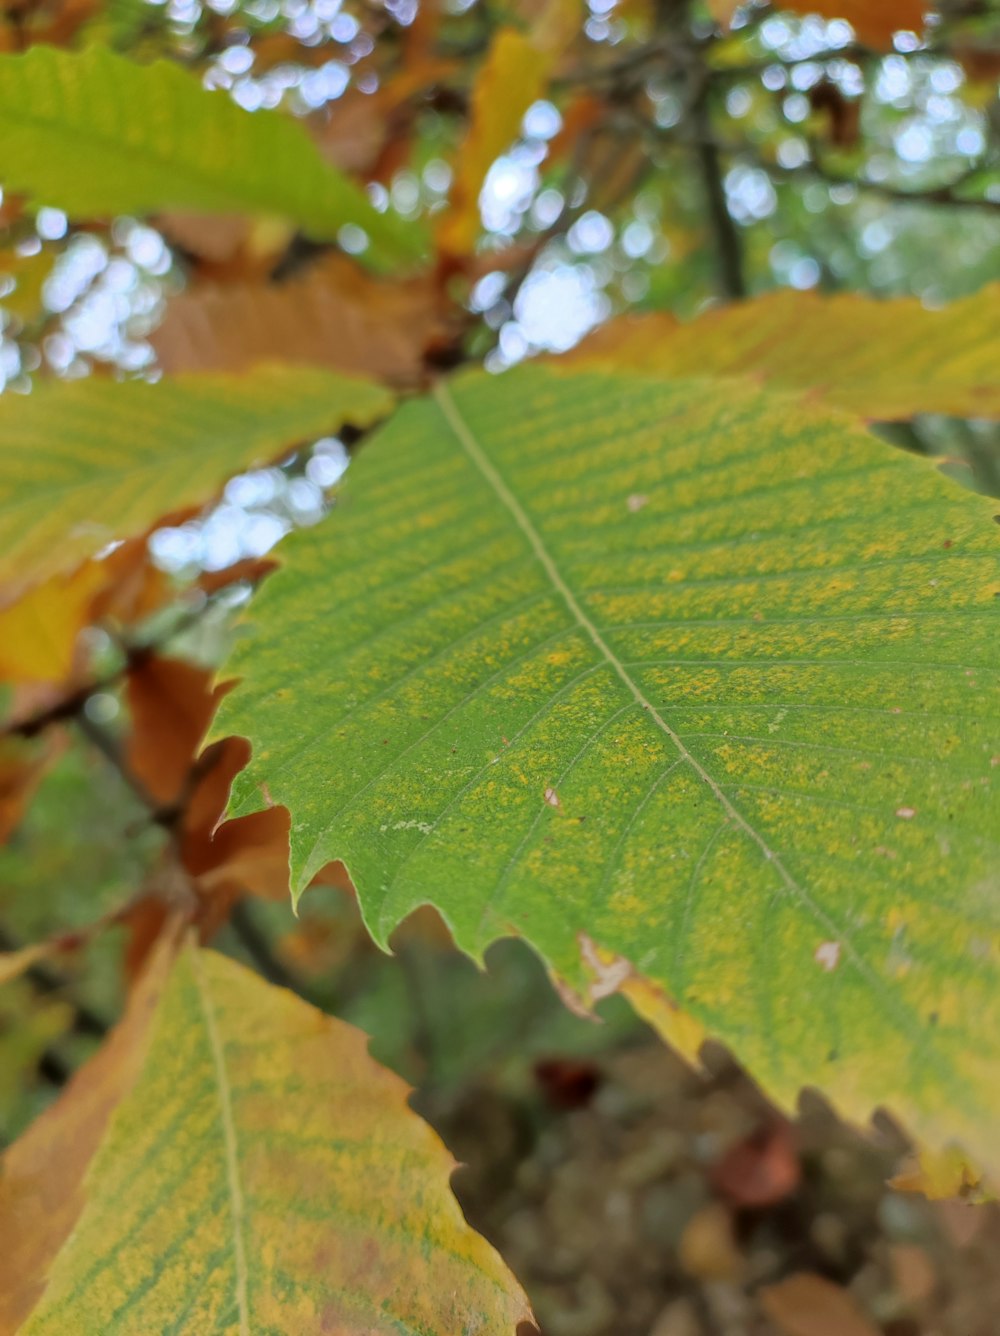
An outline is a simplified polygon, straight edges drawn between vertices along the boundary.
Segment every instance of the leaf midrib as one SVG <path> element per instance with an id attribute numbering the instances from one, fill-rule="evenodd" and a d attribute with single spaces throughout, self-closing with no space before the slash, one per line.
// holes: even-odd
<path id="1" fill-rule="evenodd" d="M 434 388 L 434 397 L 459 446 L 507 511 L 527 542 L 550 584 L 563 601 L 575 622 L 642 709 L 674 746 L 682 761 L 687 763 L 713 796 L 729 824 L 742 831 L 758 849 L 767 864 L 774 868 L 789 892 L 841 945 L 854 966 L 880 996 L 886 995 L 883 982 L 863 958 L 849 937 L 793 876 L 778 853 L 772 849 L 764 837 L 732 802 L 719 784 L 645 695 L 580 605 L 530 518 L 482 448 L 461 413 L 446 383 L 440 381 Z"/>
<path id="2" fill-rule="evenodd" d="M 233 1242 L 236 1300 L 239 1322 L 239 1336 L 250 1336 L 248 1293 L 248 1268 L 243 1231 L 244 1227 L 245 1200 L 239 1166 L 239 1154 L 231 1092 L 224 1052 L 208 978 L 198 951 L 193 949 L 189 953 L 189 962 L 204 1020 L 218 1093 L 220 1118 L 224 1144 L 227 1182 L 230 1204 Z"/>

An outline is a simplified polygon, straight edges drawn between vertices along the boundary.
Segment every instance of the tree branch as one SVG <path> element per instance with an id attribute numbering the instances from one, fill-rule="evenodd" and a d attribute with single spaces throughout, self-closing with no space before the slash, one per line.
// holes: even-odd
<path id="1" fill-rule="evenodd" d="M 710 85 L 707 81 L 692 105 L 691 115 L 695 134 L 694 146 L 703 186 L 710 225 L 713 234 L 719 294 L 730 301 L 745 298 L 747 291 L 743 266 L 743 247 L 738 228 L 730 213 L 726 199 L 723 168 L 719 148 L 712 135 L 708 101 Z"/>

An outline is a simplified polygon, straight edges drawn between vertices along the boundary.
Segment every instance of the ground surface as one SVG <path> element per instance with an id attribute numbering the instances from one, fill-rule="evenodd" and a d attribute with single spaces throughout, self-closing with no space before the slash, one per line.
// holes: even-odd
<path id="1" fill-rule="evenodd" d="M 995 1336 L 1000 1329 L 997 1295 L 1000 1221 L 996 1208 L 937 1203 L 886 1187 L 906 1148 L 889 1124 L 864 1137 L 840 1124 L 818 1098 L 807 1099 L 796 1123 L 783 1123 L 724 1055 L 714 1055 L 710 1073 L 697 1078 L 655 1042 L 638 1042 L 585 1064 L 555 1064 L 540 1069 L 539 1100 L 529 1107 L 493 1093 L 471 1092 L 435 1114 L 437 1123 L 468 1166 L 456 1183 L 469 1217 L 494 1240 L 529 1292 L 545 1336 L 892 1336 Z"/>

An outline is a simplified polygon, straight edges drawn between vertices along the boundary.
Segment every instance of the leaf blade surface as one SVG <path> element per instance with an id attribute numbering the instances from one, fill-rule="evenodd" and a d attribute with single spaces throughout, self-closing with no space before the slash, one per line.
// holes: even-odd
<path id="1" fill-rule="evenodd" d="M 994 284 L 938 310 L 928 309 L 917 298 L 881 299 L 847 293 L 828 296 L 808 292 L 778 291 L 747 302 L 716 308 L 687 324 L 660 313 L 618 320 L 600 329 L 569 356 L 573 361 L 604 363 L 667 376 L 754 375 L 779 388 L 807 391 L 830 403 L 870 419 L 907 418 L 921 412 L 970 417 L 1000 417 L 1000 386 L 995 370 L 1000 351 L 1000 285 Z"/>
<path id="2" fill-rule="evenodd" d="M 388 259 L 415 259 L 422 245 L 419 231 L 375 210 L 358 184 L 325 162 L 301 125 L 275 111 L 246 112 L 224 95 L 207 90 L 179 66 L 163 61 L 145 67 L 97 46 L 77 53 L 38 45 L 23 54 L 0 56 L 0 180 L 7 189 L 17 190 L 80 219 L 183 208 L 213 212 L 238 211 L 287 217 L 315 239 L 333 239 L 344 224 L 360 226 Z"/>
<path id="3" fill-rule="evenodd" d="M 167 513 L 209 500 L 229 475 L 254 463 L 263 463 L 308 438 L 334 429 L 348 419 L 365 426 L 389 410 L 392 396 L 372 383 L 311 368 L 259 368 L 251 379 L 226 375 L 180 377 L 155 384 L 93 380 L 39 385 L 29 396 L 4 395 L 0 403 L 0 582 L 40 580 L 96 552 L 110 542 L 143 531 Z"/>
<path id="4" fill-rule="evenodd" d="M 512 931 L 530 940 L 554 972 L 583 994 L 641 979 L 726 1043 L 778 1097 L 791 1101 L 802 1084 L 821 1084 L 855 1117 L 886 1101 L 933 1140 L 960 1134 L 987 1161 L 997 1028 L 997 881 L 1000 562 L 990 506 L 956 491 L 929 466 L 877 443 L 844 415 L 748 387 L 532 368 L 499 378 L 461 378 L 436 401 L 410 403 L 355 463 L 333 521 L 289 543 L 287 563 L 256 600 L 251 633 L 231 664 L 243 682 L 223 704 L 218 728 L 250 737 L 255 755 L 234 789 L 237 812 L 260 806 L 260 785 L 292 811 L 293 886 L 334 857 L 348 865 L 370 928 L 380 940 L 418 903 L 436 904 L 472 955 Z M 282 646 L 300 645 L 300 671 L 290 678 Z"/>

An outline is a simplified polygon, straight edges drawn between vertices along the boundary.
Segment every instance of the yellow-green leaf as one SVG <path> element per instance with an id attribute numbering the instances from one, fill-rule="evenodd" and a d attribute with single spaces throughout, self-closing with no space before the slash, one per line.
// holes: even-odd
<path id="1" fill-rule="evenodd" d="M 235 811 L 261 806 L 261 789 L 290 808 L 294 888 L 330 858 L 346 861 L 369 926 L 381 942 L 417 904 L 436 904 L 472 955 L 506 933 L 521 933 L 580 995 L 639 984 L 665 1001 L 656 1017 L 669 1033 L 720 1035 L 781 1100 L 814 1083 L 858 1118 L 887 1103 L 932 1143 L 956 1137 L 995 1167 L 1000 1036 L 1000 538 L 990 502 L 957 489 L 927 463 L 876 441 L 847 414 L 736 382 L 665 382 L 627 374 L 567 374 L 538 365 L 498 377 L 470 375 L 403 409 L 355 461 L 330 521 L 289 541 L 285 564 L 250 607 L 248 636 L 229 666 L 243 681 L 223 704 L 218 730 L 249 736 L 254 758 L 236 784 Z"/>
<path id="2" fill-rule="evenodd" d="M 871 419 L 899 419 L 925 412 L 968 417 L 1000 417 L 1000 284 L 938 310 L 929 310 L 917 299 L 880 300 L 854 294 L 827 296 L 783 290 L 752 301 L 713 310 L 687 325 L 664 313 L 619 320 L 597 332 L 570 357 L 578 363 L 604 364 L 670 376 L 757 375 L 776 386 L 801 389 Z"/>
<path id="3" fill-rule="evenodd" d="M 552 59 L 551 55 L 515 29 L 505 27 L 496 36 L 473 88 L 471 126 L 460 153 L 450 204 L 438 230 L 438 241 L 443 251 L 458 255 L 471 254 L 480 230 L 479 197 L 491 165 L 517 139 L 525 113 L 543 94 Z"/>
<path id="4" fill-rule="evenodd" d="M 81 219 L 173 209 L 282 215 L 316 239 L 333 239 L 344 224 L 360 226 L 385 258 L 417 259 L 424 244 L 418 228 L 375 209 L 359 185 L 326 163 L 302 126 L 283 114 L 266 110 L 251 113 L 237 106 L 224 92 L 206 90 L 194 75 L 166 61 L 142 67 L 97 45 L 76 53 L 38 45 L 23 54 L 0 56 L 0 184 Z"/>
<path id="5" fill-rule="evenodd" d="M 142 1050 L 77 1193 L 78 1218 L 48 1269 L 45 1288 L 20 1331 L 25 1336 L 76 1332 L 115 1336 L 299 1335 L 327 1332 L 353 1336 L 455 1336 L 458 1332 L 511 1333 L 529 1311 L 521 1291 L 491 1247 L 467 1226 L 448 1185 L 453 1162 L 432 1131 L 407 1107 L 407 1086 L 368 1057 L 365 1036 L 217 954 L 188 948 L 181 953 L 152 1020 Z M 0 1238 L 11 1225 L 0 1186 Z M 74 1149 L 49 1140 L 55 1163 Z M 5 1189 L 15 1203 L 26 1185 L 16 1180 Z"/>
<path id="6" fill-rule="evenodd" d="M 266 461 L 306 439 L 331 431 L 347 420 L 363 427 L 386 413 L 393 402 L 390 394 L 372 383 L 310 368 L 257 368 L 251 376 L 187 376 L 152 384 L 136 381 L 120 384 L 98 379 L 37 385 L 29 396 L 0 396 L 0 581 L 21 584 L 46 577 L 103 548 L 108 542 L 141 532 L 170 512 L 209 500 L 227 478 L 243 467 Z"/>

